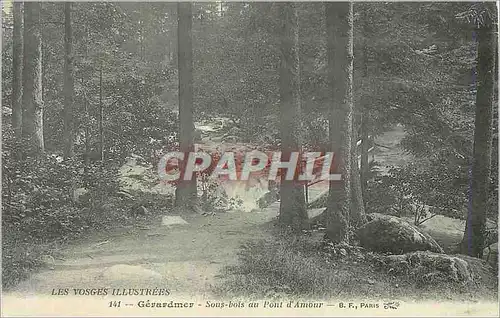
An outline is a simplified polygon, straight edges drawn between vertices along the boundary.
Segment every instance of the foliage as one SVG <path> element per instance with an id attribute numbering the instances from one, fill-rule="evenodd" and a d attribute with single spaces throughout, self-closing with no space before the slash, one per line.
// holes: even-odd
<path id="1" fill-rule="evenodd" d="M 2 216 L 4 285 L 8 286 L 23 278 L 28 272 L 41 264 L 40 257 L 47 253 L 47 246 L 55 242 L 61 242 L 77 238 L 91 230 L 104 229 L 117 222 L 122 223 L 128 219 L 127 208 L 119 199 L 117 173 L 116 167 L 109 166 L 102 167 L 100 163 L 85 167 L 79 160 L 63 160 L 59 156 L 48 154 L 38 158 L 27 158 L 19 159 L 19 154 L 23 149 L 22 144 L 15 140 L 10 125 L 3 124 L 2 159 L 3 164 L 2 175 Z M 78 188 L 86 189 L 87 194 L 76 199 L 74 191 Z"/>
<path id="2" fill-rule="evenodd" d="M 204 173 L 199 176 L 199 182 L 198 182 L 201 201 L 201 207 L 203 211 L 210 212 L 223 212 L 232 210 L 236 210 L 241 208 L 243 201 L 239 198 L 230 198 L 226 193 L 217 177 L 213 177 L 206 173 Z"/>
<path id="3" fill-rule="evenodd" d="M 401 168 L 394 168 L 389 171 L 389 175 L 379 176 L 369 183 L 365 198 L 366 202 L 367 213 L 380 213 L 400 216 L 413 216 L 417 225 L 427 218 L 434 214 L 440 214 L 456 218 L 462 218 L 466 216 L 463 212 L 467 205 L 467 189 L 460 185 L 464 184 L 462 171 L 453 171 L 453 166 L 449 167 L 445 163 L 428 165 L 423 164 L 418 165 L 410 164 Z"/>

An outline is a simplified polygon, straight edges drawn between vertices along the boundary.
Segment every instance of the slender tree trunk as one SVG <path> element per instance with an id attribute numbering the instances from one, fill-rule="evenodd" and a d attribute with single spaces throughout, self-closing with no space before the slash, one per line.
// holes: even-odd
<path id="1" fill-rule="evenodd" d="M 65 24 L 65 56 L 64 79 L 64 156 L 66 159 L 74 157 L 74 121 L 73 117 L 74 99 L 74 79 L 73 56 L 73 40 L 71 20 L 71 10 L 72 2 L 65 2 L 64 6 Z"/>
<path id="2" fill-rule="evenodd" d="M 144 28 L 143 9 L 143 4 L 141 3 L 139 3 L 139 11 L 140 15 L 139 20 L 139 31 L 140 51 L 140 60 L 143 61 L 144 61 L 145 57 L 144 56 Z"/>
<path id="3" fill-rule="evenodd" d="M 88 104 L 88 100 L 86 95 L 85 90 L 83 90 L 84 104 L 84 132 L 85 136 L 84 137 L 85 139 L 84 144 L 85 148 L 84 153 L 84 169 L 85 175 L 87 175 L 90 162 L 90 117 Z M 81 84 L 82 88 L 86 87 L 85 86 L 84 83 L 84 79 L 82 77 Z"/>
<path id="4" fill-rule="evenodd" d="M 300 135 L 301 131 L 300 126 L 301 121 L 300 74 L 298 31 L 298 18 L 296 4 L 288 2 L 277 4 L 280 13 L 281 23 L 280 35 L 281 41 L 280 45 L 281 55 L 281 59 L 279 71 L 280 85 L 280 112 L 281 148 L 282 152 L 281 161 L 287 163 L 290 159 L 291 152 L 295 152 L 300 151 Z M 280 224 L 290 226 L 295 229 L 301 229 L 306 226 L 308 217 L 306 210 L 303 185 L 295 180 L 285 180 L 285 172 L 281 174 L 280 194 L 280 209 L 279 220 Z"/>
<path id="5" fill-rule="evenodd" d="M 99 129 L 99 156 L 102 164 L 104 164 L 105 157 L 104 154 L 104 130 L 103 126 L 104 116 L 103 97 L 102 86 L 102 80 L 103 76 L 102 71 L 103 73 L 102 66 L 102 62 L 101 62 L 99 74 L 99 123 L 98 121 Z"/>
<path id="6" fill-rule="evenodd" d="M 357 143 L 358 139 L 357 128 L 357 124 L 355 120 L 356 116 L 353 116 L 353 122 L 352 141 L 353 143 L 351 147 L 351 169 L 351 182 L 352 186 L 351 193 L 351 202 L 350 221 L 353 228 L 357 228 L 367 222 L 364 206 L 363 199 L 363 194 L 361 185 L 361 181 L 358 157 L 358 150 Z M 355 110 L 356 107 L 353 102 L 353 107 Z"/>
<path id="7" fill-rule="evenodd" d="M 185 160 L 181 161 L 181 171 L 184 172 L 188 154 L 194 151 L 194 132 L 193 109 L 193 87 L 192 32 L 192 4 L 189 2 L 181 2 L 177 4 L 178 30 L 178 65 L 179 87 L 179 115 L 180 127 L 179 131 L 180 147 L 180 151 L 185 153 Z M 197 186 L 196 179 L 194 176 L 189 180 L 180 180 L 176 189 L 176 197 L 175 206 L 187 208 L 192 210 L 196 209 L 197 203 Z"/>
<path id="8" fill-rule="evenodd" d="M 478 39 L 477 82 L 476 107 L 473 158 L 471 186 L 471 208 L 466 224 L 464 236 L 461 247 L 462 251 L 471 256 L 478 257 L 482 257 L 484 245 L 484 236 L 486 217 L 486 213 L 488 209 L 488 202 L 491 166 L 492 134 L 492 120 L 495 77 L 496 33 L 494 21 L 486 17 L 485 24 L 478 28 L 476 32 Z M 496 8 L 495 3 L 484 3 L 485 7 L 489 9 L 491 13 L 496 12 Z"/>
<path id="9" fill-rule="evenodd" d="M 84 173 L 87 177 L 89 173 L 91 146 L 91 138 L 90 131 L 91 131 L 90 127 L 91 123 L 90 116 L 88 96 L 86 94 L 85 87 L 86 87 L 85 83 L 85 79 L 82 75 L 81 81 L 81 85 L 83 93 L 84 101 L 84 113 L 85 111 L 84 118 L 85 118 L 84 123 L 85 144 L 84 157 Z M 84 28 L 86 37 L 84 43 L 83 41 L 84 47 L 84 51 L 85 59 L 89 58 L 88 57 L 89 51 L 89 47 L 88 43 L 90 38 L 90 34 L 88 26 L 85 25 Z"/>
<path id="10" fill-rule="evenodd" d="M 361 185 L 363 196 L 365 196 L 368 183 L 370 169 L 369 164 L 369 150 L 370 144 L 368 126 L 368 116 L 365 114 L 366 110 L 364 110 L 362 115 L 361 130 L 361 138 L 362 142 L 361 147 Z"/>
<path id="11" fill-rule="evenodd" d="M 361 149 L 361 185 L 363 196 L 366 194 L 370 170 L 369 163 L 369 154 L 368 152 L 370 147 L 369 132 L 369 117 L 368 108 L 363 103 L 361 106 L 361 138 L 362 142 Z M 361 83 L 368 77 L 368 64 L 367 35 L 367 28 L 368 18 L 363 15 L 362 19 L 363 26 L 362 28 L 363 44 L 361 62 L 362 76 Z M 363 101 L 366 99 L 362 99 Z"/>
<path id="12" fill-rule="evenodd" d="M 326 212 L 326 231 L 329 238 L 334 242 L 349 241 L 349 213 L 351 209 L 352 184 L 351 182 L 352 158 L 353 106 L 353 48 L 352 44 L 353 36 L 352 32 L 353 20 L 352 3 L 344 2 L 327 2 L 325 6 L 327 34 L 328 77 L 332 93 L 329 120 L 329 136 L 331 149 L 335 154 L 334 168 L 336 172 L 342 174 L 342 181 L 330 181 L 330 185 L 328 205 Z"/>
<path id="13" fill-rule="evenodd" d="M 12 85 L 12 124 L 16 139 L 20 141 L 22 137 L 22 67 L 23 59 L 22 26 L 23 22 L 22 9 L 22 2 L 14 2 L 13 7 L 13 53 L 12 70 L 13 74 Z"/>
<path id="14" fill-rule="evenodd" d="M 85 107 L 85 155 L 84 164 L 87 169 L 90 163 L 90 131 L 89 127 L 90 123 L 90 116 L 88 106 L 88 101 L 86 100 L 84 101 Z"/>
<path id="15" fill-rule="evenodd" d="M 41 8 L 41 2 L 26 2 L 24 5 L 24 24 L 25 22 L 23 42 L 24 46 L 23 67 L 23 120 L 22 135 L 26 143 L 28 155 L 38 156 L 44 152 L 43 119 L 42 77 L 42 51 L 41 18 L 40 14 Z"/>

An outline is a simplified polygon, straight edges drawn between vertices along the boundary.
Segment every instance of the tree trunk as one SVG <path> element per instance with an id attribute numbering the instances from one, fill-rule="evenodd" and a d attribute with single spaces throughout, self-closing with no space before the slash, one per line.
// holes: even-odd
<path id="1" fill-rule="evenodd" d="M 85 128 L 84 127 L 85 135 L 85 142 L 84 165 L 85 173 L 87 173 L 88 172 L 88 168 L 90 164 L 90 154 L 91 150 L 90 143 L 90 122 L 89 105 L 86 94 L 84 92 L 84 106 L 85 118 L 84 122 Z M 84 87 L 83 83 L 83 79 L 82 82 L 82 87 Z"/>
<path id="2" fill-rule="evenodd" d="M 23 121 L 22 134 L 26 144 L 26 153 L 31 156 L 38 156 L 44 152 L 43 119 L 42 79 L 42 55 L 41 18 L 40 14 L 41 8 L 41 2 L 26 2 L 24 5 L 24 31 L 23 82 Z"/>
<path id="3" fill-rule="evenodd" d="M 354 143 L 352 146 L 353 167 L 352 174 L 352 204 L 351 219 L 353 227 L 357 228 L 367 222 L 363 197 L 366 186 L 367 177 L 369 169 L 368 162 L 368 152 L 369 142 L 367 136 L 367 131 L 366 122 L 368 117 L 366 113 L 367 109 L 362 104 L 358 105 L 354 104 L 353 107 L 356 114 L 353 118 L 353 139 Z M 363 47 L 361 60 L 363 72 L 363 77 L 367 77 L 366 58 L 366 41 L 363 41 Z M 361 152 L 357 146 L 358 138 L 358 131 L 361 135 Z M 366 29 L 366 25 L 367 21 L 366 17 L 362 17 L 364 21 L 363 24 L 363 29 Z M 359 85 L 355 88 L 358 89 L 363 85 Z M 362 35 L 366 35 L 364 31 Z M 362 80 L 358 83 L 362 84 Z M 355 7 L 359 8 L 360 6 Z"/>
<path id="4" fill-rule="evenodd" d="M 17 140 L 20 141 L 22 137 L 22 62 L 23 52 L 22 33 L 22 25 L 23 21 L 22 12 L 22 2 L 14 2 L 13 7 L 13 53 L 12 70 L 13 74 L 12 85 L 12 126 Z"/>
<path id="5" fill-rule="evenodd" d="M 369 111 L 366 104 L 361 104 L 361 138 L 362 142 L 361 147 L 361 185 L 363 196 L 366 194 L 370 170 L 369 163 L 369 154 L 368 152 L 370 147 L 369 132 Z M 367 35 L 367 28 L 368 18 L 362 13 L 362 21 L 363 25 L 362 30 L 363 40 L 363 44 L 361 60 L 362 77 L 361 82 L 368 77 L 368 66 Z M 360 100 L 365 101 L 365 99 L 363 98 Z"/>
<path id="6" fill-rule="evenodd" d="M 327 36 L 328 77 L 331 89 L 331 104 L 329 115 L 329 136 L 331 151 L 335 152 L 334 168 L 336 172 L 342 174 L 342 181 L 330 181 L 330 185 L 328 205 L 326 212 L 326 231 L 329 238 L 334 242 L 349 241 L 349 214 L 351 209 L 352 183 L 351 185 L 352 155 L 351 148 L 353 144 L 353 85 L 353 20 L 352 3 L 344 2 L 330 2 L 325 4 Z"/>
<path id="7" fill-rule="evenodd" d="M 99 128 L 99 157 L 102 165 L 104 163 L 105 158 L 104 153 L 104 130 L 103 126 L 104 118 L 103 100 L 102 83 L 103 73 L 102 65 L 102 61 L 100 65 L 99 78 L 99 118 L 98 122 Z"/>
<path id="8" fill-rule="evenodd" d="M 361 138 L 362 142 L 361 147 L 361 180 L 360 180 L 363 196 L 366 195 L 366 191 L 368 183 L 370 169 L 369 164 L 369 152 L 370 144 L 368 126 L 368 117 L 366 113 L 365 115 L 366 110 L 364 108 L 361 121 Z"/>
<path id="9" fill-rule="evenodd" d="M 194 151 L 194 132 L 193 109 L 193 87 L 192 32 L 192 4 L 188 2 L 177 3 L 178 31 L 177 37 L 178 41 L 178 65 L 179 87 L 179 123 L 180 121 L 179 135 L 180 151 L 185 153 L 185 160 L 182 160 L 180 166 L 182 172 L 184 172 L 188 154 Z M 176 189 L 176 196 L 175 205 L 193 210 L 197 207 L 197 187 L 196 178 L 194 177 L 189 180 L 180 179 Z"/>
<path id="10" fill-rule="evenodd" d="M 281 23 L 280 35 L 281 41 L 280 46 L 281 54 L 281 58 L 279 70 L 280 86 L 280 118 L 281 148 L 282 152 L 281 161 L 286 162 L 290 160 L 291 152 L 296 152 L 300 150 L 300 125 L 301 121 L 300 78 L 299 48 L 298 35 L 298 18 L 296 4 L 288 2 L 277 4 L 280 13 Z M 304 187 L 295 178 L 292 180 L 285 180 L 286 173 L 281 173 L 280 195 L 281 199 L 280 204 L 279 223 L 286 226 L 290 226 L 295 229 L 301 229 L 306 226 L 308 217 L 305 204 L 304 191 Z"/>
<path id="11" fill-rule="evenodd" d="M 84 77 L 82 75 L 81 81 L 81 85 L 83 94 L 84 102 L 84 119 L 85 117 L 84 124 L 85 141 L 84 160 L 84 172 L 86 176 L 88 175 L 90 163 L 91 143 L 91 125 L 89 105 L 89 98 L 86 93 L 85 89 L 86 85 L 85 84 L 86 82 Z M 88 43 L 90 38 L 90 34 L 88 26 L 84 25 L 85 35 L 86 35 L 84 43 L 84 54 L 86 60 L 88 57 L 89 51 L 89 47 Z"/>
<path id="12" fill-rule="evenodd" d="M 358 138 L 357 129 L 357 125 L 355 120 L 356 116 L 353 116 L 353 123 L 352 140 L 353 144 L 351 146 L 351 183 L 352 187 L 351 192 L 351 203 L 350 220 L 352 228 L 357 228 L 367 222 L 364 206 L 363 199 L 363 194 L 361 185 L 361 181 L 358 157 L 358 149 L 357 144 Z M 356 107 L 353 102 L 353 109 L 357 108 Z"/>
<path id="13" fill-rule="evenodd" d="M 472 173 L 470 193 L 471 207 L 467 221 L 461 248 L 465 254 L 475 257 L 482 257 L 484 245 L 484 235 L 486 218 L 486 214 L 488 207 L 488 194 L 490 180 L 491 162 L 492 136 L 492 120 L 495 77 L 496 33 L 494 21 L 487 17 L 484 24 L 478 28 L 476 32 L 478 40 L 477 82 L 476 106 Z M 496 12 L 496 7 L 494 3 L 484 3 L 491 13 Z"/>
<path id="14" fill-rule="evenodd" d="M 74 78 L 73 55 L 73 40 L 71 20 L 71 2 L 65 2 L 64 6 L 65 24 L 65 55 L 64 78 L 64 155 L 65 159 L 72 158 L 74 155 L 74 121 L 73 117 L 74 99 Z"/>

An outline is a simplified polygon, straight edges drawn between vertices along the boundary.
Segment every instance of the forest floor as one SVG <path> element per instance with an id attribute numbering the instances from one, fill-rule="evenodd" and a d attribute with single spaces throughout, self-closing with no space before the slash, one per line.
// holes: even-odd
<path id="1" fill-rule="evenodd" d="M 121 264 L 134 265 L 157 272 L 166 278 L 166 285 L 174 296 L 197 297 L 208 298 L 212 297 L 210 287 L 214 284 L 221 267 L 235 261 L 240 244 L 255 237 L 262 237 L 266 235 L 266 231 L 262 229 L 262 225 L 270 222 L 276 215 L 277 208 L 271 207 L 258 212 L 241 212 L 219 213 L 212 216 L 186 215 L 181 216 L 189 224 L 181 224 L 166 226 L 162 225 L 160 217 L 141 222 L 131 227 L 119 228 L 107 233 L 101 233 L 73 244 L 60 252 L 52 269 L 48 269 L 32 275 L 30 279 L 19 284 L 15 290 L 16 293 L 27 294 L 39 293 L 46 294 L 55 288 L 96 288 L 112 286 L 114 277 L 109 277 L 110 281 L 102 277 L 103 271 L 108 267 Z M 122 282 L 126 287 L 127 281 Z"/>
<path id="2" fill-rule="evenodd" d="M 274 228 L 273 224 L 278 212 L 279 203 L 275 202 L 267 208 L 251 212 L 238 211 L 214 214 L 209 216 L 191 215 L 180 215 L 188 224 L 162 225 L 162 214 L 148 219 L 142 219 L 132 226 L 118 228 L 104 233 L 98 233 L 67 246 L 59 252 L 49 267 L 34 274 L 3 295 L 8 295 L 25 297 L 36 294 L 50 295 L 53 289 L 129 287 L 141 279 L 141 288 L 157 287 L 153 281 L 150 286 L 145 286 L 144 275 L 161 275 L 166 282 L 161 286 L 168 288 L 175 299 L 216 299 L 220 296 L 220 286 L 226 284 L 227 277 L 224 267 L 238 264 L 238 254 L 243 243 L 256 239 L 273 239 Z M 438 291 L 423 291 L 409 285 L 405 287 L 378 273 L 359 266 L 359 268 L 343 268 L 352 275 L 359 272 L 358 291 L 360 297 L 382 297 L 414 300 L 416 296 L 433 299 L 437 297 L 447 300 L 473 300 L 496 299 L 496 288 L 489 286 L 482 289 L 468 292 L 450 290 L 445 293 Z M 374 158 L 384 166 L 400 165 L 405 157 L 397 147 L 398 140 L 402 137 L 400 126 L 393 131 L 385 134 L 376 142 L 390 148 L 379 148 Z M 323 186 L 319 185 L 310 192 L 311 199 L 320 193 Z M 113 267 L 118 270 L 110 271 Z"/>

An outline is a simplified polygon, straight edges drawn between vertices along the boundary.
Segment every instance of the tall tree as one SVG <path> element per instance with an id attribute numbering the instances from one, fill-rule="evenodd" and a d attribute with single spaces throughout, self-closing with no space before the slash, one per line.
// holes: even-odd
<path id="1" fill-rule="evenodd" d="M 24 32 L 23 43 L 24 47 L 23 66 L 23 120 L 22 135 L 26 142 L 28 154 L 36 156 L 44 152 L 43 117 L 42 78 L 42 51 L 41 22 L 41 2 L 26 2 L 24 5 Z"/>
<path id="2" fill-rule="evenodd" d="M 496 13 L 496 3 L 484 3 L 476 7 L 475 15 L 477 44 L 477 82 L 476 105 L 473 153 L 472 175 L 470 193 L 471 206 L 462 243 L 462 251 L 473 257 L 481 257 L 484 246 L 484 235 L 488 202 L 491 166 L 493 101 L 494 97 L 496 44 L 497 29 L 495 21 Z"/>
<path id="3" fill-rule="evenodd" d="M 64 17 L 65 35 L 64 39 L 65 49 L 64 80 L 64 158 L 72 158 L 74 154 L 74 122 L 73 118 L 74 92 L 74 82 L 73 51 L 73 36 L 71 20 L 72 2 L 64 2 Z"/>
<path id="4" fill-rule="evenodd" d="M 329 137 L 331 149 L 335 154 L 334 169 L 342 174 L 342 181 L 330 181 L 328 205 L 326 212 L 326 231 L 329 238 L 334 242 L 349 241 L 349 232 L 348 234 L 352 195 L 352 148 L 354 144 L 353 137 L 353 117 L 354 113 L 353 92 L 353 13 L 352 2 L 331 2 L 325 3 L 327 47 L 328 77 L 331 95 L 331 103 L 329 111 Z"/>
<path id="5" fill-rule="evenodd" d="M 358 157 L 359 153 L 357 144 L 358 140 L 357 127 L 355 119 L 358 116 L 353 116 L 353 127 L 351 141 L 352 141 L 351 150 L 351 172 L 351 204 L 350 217 L 351 225 L 356 228 L 367 222 L 364 205 L 360 171 Z M 353 111 L 357 108 L 353 103 Z"/>
<path id="6" fill-rule="evenodd" d="M 290 161 L 292 152 L 300 151 L 300 132 L 301 114 L 300 77 L 298 19 L 296 4 L 289 2 L 276 4 L 280 14 L 280 37 L 281 41 L 280 45 L 281 57 L 279 69 L 280 115 L 281 150 L 282 150 L 281 161 L 286 162 Z M 295 177 L 293 180 L 285 180 L 286 174 L 282 172 L 281 176 L 280 193 L 281 198 L 280 203 L 280 207 L 279 222 L 284 225 L 289 225 L 296 229 L 300 229 L 304 227 L 308 218 L 306 210 L 303 185 L 298 182 Z"/>
<path id="7" fill-rule="evenodd" d="M 102 59 L 100 63 L 99 76 L 99 115 L 98 119 L 99 133 L 99 148 L 98 146 L 99 157 L 102 165 L 103 163 L 104 165 L 104 159 L 105 161 L 104 154 L 104 116 L 103 93 L 103 64 Z"/>
<path id="8" fill-rule="evenodd" d="M 185 153 L 185 159 L 181 161 L 181 171 L 185 171 L 185 165 L 187 161 L 187 155 L 194 150 L 194 132 L 193 109 L 193 62 L 192 39 L 192 4 L 189 2 L 181 2 L 177 4 L 178 30 L 178 68 L 179 90 L 179 139 L 180 151 Z M 175 206 L 196 209 L 197 205 L 197 185 L 195 176 L 189 180 L 184 180 L 181 174 L 181 179 L 176 188 L 176 195 Z"/>
<path id="9" fill-rule="evenodd" d="M 22 31 L 22 25 L 23 21 L 22 12 L 22 2 L 14 2 L 13 7 L 13 49 L 12 70 L 13 74 L 12 81 L 12 126 L 14 130 L 16 138 L 20 140 L 22 136 L 22 58 L 23 54 Z"/>
<path id="10" fill-rule="evenodd" d="M 360 179 L 361 187 L 363 195 L 366 193 L 367 188 L 370 169 L 369 164 L 369 150 L 370 146 L 369 139 L 369 132 L 368 115 L 364 113 L 367 111 L 363 110 L 361 122 L 361 138 L 362 142 L 361 147 L 360 170 Z"/>
<path id="11" fill-rule="evenodd" d="M 351 139 L 352 143 L 351 148 L 351 180 L 352 184 L 351 201 L 352 202 L 350 216 L 354 228 L 358 227 L 367 222 L 365 211 L 363 196 L 362 181 L 358 157 L 360 153 L 358 150 L 358 127 L 363 125 L 358 125 L 359 121 L 363 122 L 363 115 L 366 110 L 361 108 L 354 101 L 353 93 L 351 93 L 351 100 L 349 101 L 352 105 L 353 114 L 352 119 L 352 135 Z M 352 51 L 352 64 L 354 57 L 354 26 L 352 21 L 349 32 L 349 50 Z M 351 90 L 354 90 L 354 66 L 350 69 L 352 79 L 350 79 Z M 368 140 L 362 140 L 361 147 L 362 148 L 368 144 Z M 354 11 L 353 7 L 351 10 Z M 361 153 L 363 155 L 362 150 Z"/>
<path id="12" fill-rule="evenodd" d="M 370 168 L 369 167 L 368 153 L 370 145 L 369 142 L 369 110 L 367 105 L 362 104 L 360 108 L 361 112 L 361 138 L 362 142 L 361 147 L 361 159 L 360 157 L 361 165 L 361 186 L 363 195 L 365 194 L 367 186 Z M 368 50 L 367 27 L 369 19 L 366 13 L 367 8 L 366 8 L 361 7 L 360 13 L 361 13 L 362 35 L 363 35 L 360 65 L 363 80 L 368 77 Z"/>

